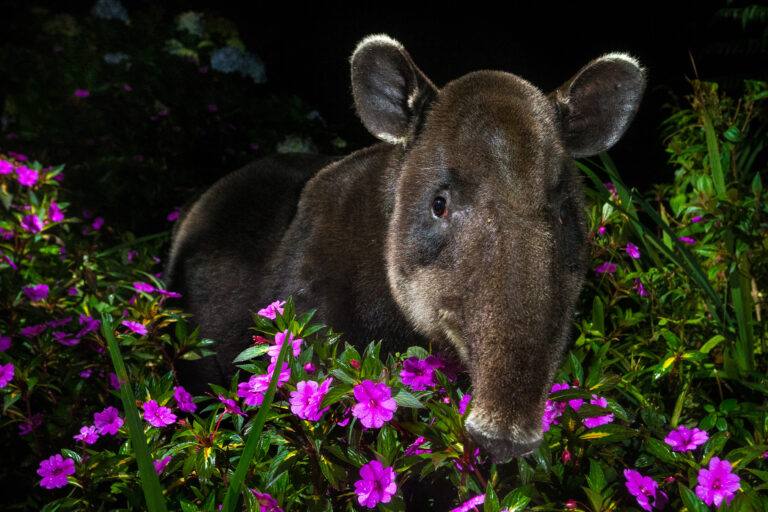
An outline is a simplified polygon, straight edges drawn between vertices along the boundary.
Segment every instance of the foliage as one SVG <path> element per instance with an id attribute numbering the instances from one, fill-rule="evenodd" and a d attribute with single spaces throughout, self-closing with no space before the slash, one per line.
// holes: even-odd
<path id="1" fill-rule="evenodd" d="M 110 223 L 141 233 L 151 233 L 166 225 L 165 217 L 188 198 L 191 192 L 259 156 L 277 151 L 318 151 L 337 153 L 345 144 L 326 125 L 319 113 L 308 108 L 299 98 L 270 91 L 266 66 L 257 56 L 246 49 L 233 22 L 212 14 L 185 11 L 172 18 L 159 7 L 129 11 L 116 2 L 102 2 L 85 17 L 40 8 L 25 2 L 19 9 L 4 12 L 4 39 L 12 43 L 0 46 L 0 135 L 16 150 L 46 161 L 68 162 L 69 167 L 64 185 L 74 201 L 104 215 Z"/>

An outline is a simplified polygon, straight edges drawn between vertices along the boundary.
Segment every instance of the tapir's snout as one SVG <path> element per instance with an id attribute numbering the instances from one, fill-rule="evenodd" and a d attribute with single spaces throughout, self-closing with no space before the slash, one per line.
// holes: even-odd
<path id="1" fill-rule="evenodd" d="M 465 427 L 471 438 L 490 453 L 496 462 L 503 462 L 513 457 L 522 457 L 531 453 L 542 443 L 543 435 L 541 428 L 530 431 L 522 431 L 514 428 L 502 430 L 498 429 L 483 421 L 482 417 L 473 411 L 468 417 L 465 423 Z"/>

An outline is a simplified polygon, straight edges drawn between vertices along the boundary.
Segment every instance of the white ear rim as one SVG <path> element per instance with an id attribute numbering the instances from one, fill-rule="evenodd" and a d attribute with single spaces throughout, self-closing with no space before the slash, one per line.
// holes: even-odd
<path id="1" fill-rule="evenodd" d="M 594 62 L 606 61 L 611 60 L 617 60 L 626 62 L 632 65 L 636 68 L 645 76 L 646 74 L 646 68 L 641 65 L 638 59 L 626 53 L 622 52 L 611 52 L 598 57 Z"/>
<path id="2" fill-rule="evenodd" d="M 404 48 L 402 44 L 396 40 L 385 34 L 374 34 L 367 36 L 360 41 L 355 48 L 352 54 L 353 57 L 359 51 L 363 48 L 369 45 L 374 45 L 391 46 L 401 50 Z"/>

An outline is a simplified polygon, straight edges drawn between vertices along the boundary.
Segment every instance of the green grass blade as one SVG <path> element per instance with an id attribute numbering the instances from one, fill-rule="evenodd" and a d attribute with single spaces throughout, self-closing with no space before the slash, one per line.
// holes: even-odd
<path id="1" fill-rule="evenodd" d="M 704 114 L 704 123 L 706 142 L 713 181 L 716 193 L 718 199 L 722 201 L 726 200 L 726 193 L 725 182 L 722 168 L 718 143 L 713 124 L 709 116 Z"/>
<path id="2" fill-rule="evenodd" d="M 121 383 L 120 394 L 126 418 L 125 423 L 130 434 L 131 443 L 137 460 L 142 489 L 144 493 L 148 512 L 163 512 L 167 509 L 157 473 L 156 473 L 146 440 L 136 404 L 136 400 L 129 382 L 125 365 L 120 353 L 118 343 L 114 336 L 111 315 L 102 312 L 102 333 L 107 341 L 108 347 L 115 371 Z"/>
<path id="3" fill-rule="evenodd" d="M 235 472 L 230 480 L 228 489 L 222 507 L 222 512 L 234 512 L 237 503 L 241 492 L 246 490 L 243 485 L 246 474 L 254 458 L 267 415 L 271 407 L 276 389 L 280 371 L 292 345 L 286 341 L 282 345 L 269 386 L 249 434 Z"/>

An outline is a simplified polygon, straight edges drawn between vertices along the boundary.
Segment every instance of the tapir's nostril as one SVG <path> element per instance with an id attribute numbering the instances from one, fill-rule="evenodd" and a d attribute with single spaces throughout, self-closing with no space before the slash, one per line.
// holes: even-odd
<path id="1" fill-rule="evenodd" d="M 500 436 L 486 430 L 481 430 L 469 417 L 465 425 L 467 431 L 473 440 L 488 451 L 496 462 L 503 462 L 514 457 L 521 457 L 530 454 L 540 445 L 543 438 L 542 433 L 535 433 L 528 436 L 524 439 L 516 439 L 512 437 Z"/>

